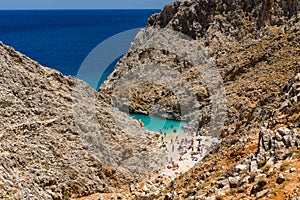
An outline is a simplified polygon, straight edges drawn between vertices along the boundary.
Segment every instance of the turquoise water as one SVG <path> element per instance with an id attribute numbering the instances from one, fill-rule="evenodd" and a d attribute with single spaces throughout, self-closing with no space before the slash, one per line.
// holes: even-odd
<path id="1" fill-rule="evenodd" d="M 182 126 L 186 126 L 188 124 L 185 122 L 173 120 L 164 119 L 159 117 L 153 116 L 144 115 L 140 114 L 130 114 L 130 116 L 136 118 L 134 119 L 140 120 L 142 121 L 146 129 L 150 131 L 159 132 L 160 129 L 163 133 L 171 134 L 174 133 L 174 129 L 176 129 L 176 133 L 182 133 L 183 131 Z"/>

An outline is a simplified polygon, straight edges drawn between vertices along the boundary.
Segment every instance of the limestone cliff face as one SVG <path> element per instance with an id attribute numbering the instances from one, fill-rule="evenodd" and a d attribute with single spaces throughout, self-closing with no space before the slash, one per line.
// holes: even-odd
<path id="1" fill-rule="evenodd" d="M 121 189 L 127 188 L 128 184 L 143 178 L 154 170 L 155 163 L 150 149 L 155 149 L 156 143 L 151 133 L 141 128 L 138 122 L 129 118 L 129 117 L 96 98 L 95 91 L 86 84 L 71 77 L 65 77 L 59 72 L 41 66 L 27 57 L 0 43 L 0 155 L 0 199 L 67 199 L 71 197 L 79 197 L 98 192 L 116 192 Z M 144 163 L 143 159 L 149 161 Z"/>
<path id="2" fill-rule="evenodd" d="M 267 0 L 231 1 L 195 0 L 168 4 L 161 12 L 150 17 L 148 27 L 153 28 L 171 29 L 185 34 L 190 37 L 206 51 L 221 75 L 226 96 L 227 119 L 221 133 L 222 142 L 199 164 L 187 173 L 179 177 L 174 181 L 155 198 L 170 199 L 219 199 L 223 198 L 252 199 L 258 199 L 266 196 L 267 199 L 285 199 L 300 196 L 298 186 L 300 136 L 299 117 L 299 94 L 300 30 L 299 1 Z M 121 93 L 114 92 L 119 80 L 130 70 L 138 68 L 142 65 L 154 63 L 164 63 L 186 80 L 187 84 L 182 86 L 182 92 L 190 88 L 196 96 L 200 106 L 191 109 L 199 109 L 190 118 L 196 117 L 196 121 L 192 122 L 190 126 L 208 126 L 212 116 L 212 104 L 213 94 L 203 78 L 195 77 L 196 71 L 203 68 L 204 64 L 198 68 L 191 62 L 187 61 L 188 54 L 184 56 L 177 55 L 169 51 L 152 48 L 138 50 L 131 48 L 129 53 L 125 55 L 117 65 L 113 73 L 100 89 L 100 97 L 110 104 L 112 98 L 118 107 L 129 107 L 131 112 L 144 113 L 157 113 L 162 116 L 178 119 L 185 119 L 180 110 L 181 101 L 171 101 L 178 98 L 174 92 L 167 93 L 167 88 L 156 84 L 141 86 L 138 91 L 133 90 L 129 93 L 126 87 L 130 87 L 131 82 L 122 89 L 131 95 L 130 99 L 116 100 Z M 185 102 L 189 102 L 188 98 L 183 98 Z M 179 46 L 184 49 L 185 43 Z M 292 177 L 293 181 L 284 177 Z"/>
<path id="3" fill-rule="evenodd" d="M 271 101 L 258 104 L 260 100 L 279 95 L 281 91 L 281 87 L 289 78 L 293 74 L 299 59 L 299 18 L 297 14 L 299 10 L 298 1 L 219 1 L 207 0 L 205 1 L 193 1 L 177 2 L 165 6 L 161 12 L 150 17 L 148 27 L 154 27 L 174 30 L 193 38 L 195 43 L 208 52 L 207 59 L 211 59 L 221 77 L 226 94 L 228 112 L 227 121 L 227 129 L 235 131 L 263 113 L 270 113 L 268 106 L 274 107 L 276 103 Z M 157 48 L 141 49 L 130 49 L 129 53 L 125 55 L 117 65 L 113 73 L 100 88 L 100 97 L 109 104 L 113 101 L 120 109 L 125 108 L 134 113 L 155 114 L 168 118 L 193 120 L 190 125 L 194 127 L 208 125 L 212 117 L 216 118 L 224 116 L 212 116 L 212 92 L 203 78 L 196 75 L 205 71 L 202 66 L 195 66 L 184 57 L 168 50 L 164 50 L 164 45 Z M 194 96 L 185 96 L 181 100 L 171 88 L 151 83 L 143 85 L 125 96 L 115 90 L 120 80 L 128 71 L 144 65 L 155 63 L 164 64 L 177 73 L 184 79 L 185 83 L 181 90 L 181 94 L 189 89 Z M 191 108 L 188 115 L 182 112 L 182 107 L 193 104 L 191 98 L 198 100 L 198 105 Z M 196 52 L 191 51 L 186 54 L 197 56 Z M 178 42 L 178 46 L 184 47 L 185 44 Z M 224 112 L 221 108 L 219 113 Z"/>

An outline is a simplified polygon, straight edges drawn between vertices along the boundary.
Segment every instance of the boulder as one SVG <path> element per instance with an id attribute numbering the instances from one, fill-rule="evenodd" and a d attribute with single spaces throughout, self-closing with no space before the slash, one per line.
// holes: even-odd
<path id="1" fill-rule="evenodd" d="M 235 168 L 238 173 L 242 171 L 243 173 L 244 170 L 248 170 L 248 166 L 246 165 L 237 165 Z"/>
<path id="2" fill-rule="evenodd" d="M 276 181 L 276 183 L 281 184 L 284 182 L 285 182 L 286 179 L 284 175 L 280 173 L 277 178 Z"/>
<path id="3" fill-rule="evenodd" d="M 283 137 L 284 136 L 289 135 L 290 131 L 290 129 L 283 127 L 279 128 L 275 131 L 278 133 Z"/>
<path id="4" fill-rule="evenodd" d="M 217 181 L 216 186 L 217 184 L 217 188 L 221 189 L 219 188 L 225 188 L 226 186 L 229 187 L 230 186 L 229 181 L 228 179 L 222 179 L 224 180 Z"/>
<path id="5" fill-rule="evenodd" d="M 266 175 L 264 174 L 260 174 L 256 176 L 254 180 L 254 184 L 252 188 L 250 193 L 253 194 L 257 194 L 257 192 L 259 192 L 263 190 L 263 188 L 267 183 L 266 179 Z"/>
<path id="6" fill-rule="evenodd" d="M 284 143 L 286 148 L 287 148 L 291 147 L 294 142 L 292 139 L 291 135 L 287 135 L 283 136 L 283 143 Z"/>
<path id="7" fill-rule="evenodd" d="M 238 187 L 239 183 L 239 181 L 240 177 L 229 177 L 228 179 L 230 187 L 230 188 L 234 188 Z"/>

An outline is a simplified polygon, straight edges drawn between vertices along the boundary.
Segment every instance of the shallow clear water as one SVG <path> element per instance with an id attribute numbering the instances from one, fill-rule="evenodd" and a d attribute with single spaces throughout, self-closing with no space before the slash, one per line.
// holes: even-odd
<path id="1" fill-rule="evenodd" d="M 171 134 L 174 133 L 174 128 L 176 131 L 176 133 L 182 133 L 183 131 L 182 127 L 187 125 L 187 123 L 185 122 L 173 120 L 164 119 L 159 117 L 154 116 L 150 116 L 141 114 L 130 114 L 131 117 L 133 117 L 138 120 L 141 120 L 145 126 L 146 129 L 150 131 L 159 132 L 160 129 L 163 133 Z"/>

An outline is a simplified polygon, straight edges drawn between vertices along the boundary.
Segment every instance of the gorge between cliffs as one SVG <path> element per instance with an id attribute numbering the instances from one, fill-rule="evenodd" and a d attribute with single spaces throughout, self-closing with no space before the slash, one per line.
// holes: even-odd
<path id="1" fill-rule="evenodd" d="M 296 200 L 300 198 L 300 43 L 300 8 L 298 0 L 218 0 L 187 0 L 166 5 L 162 11 L 149 17 L 147 26 L 138 33 L 129 50 L 116 65 L 113 71 L 97 91 L 76 77 L 64 76 L 58 71 L 43 66 L 5 44 L 0 44 L 0 199 L 74 199 L 78 200 L 97 199 L 159 199 L 163 200 L 188 199 L 289 199 Z M 129 117 L 128 113 L 152 115 L 168 119 L 187 121 L 184 137 L 165 141 L 161 139 L 163 133 L 147 131 L 139 121 Z M 198 159 L 182 172 L 166 168 L 173 144 L 197 144 L 205 150 Z M 181 160 L 171 160 L 175 163 L 194 161 L 195 157 L 180 155 Z M 186 152 L 199 151 L 190 145 Z"/>

